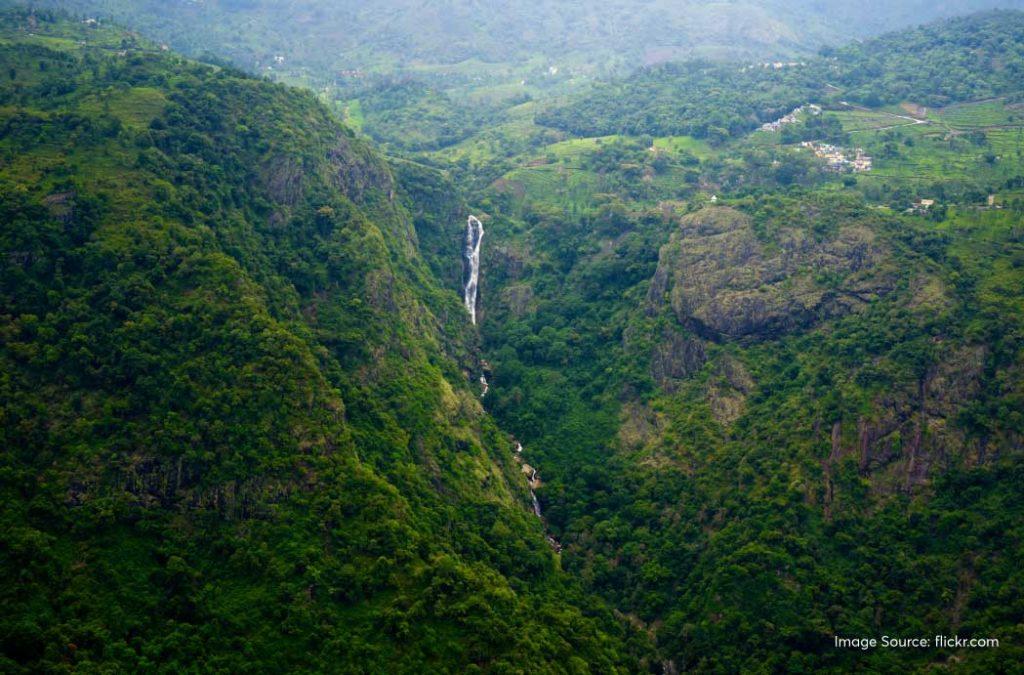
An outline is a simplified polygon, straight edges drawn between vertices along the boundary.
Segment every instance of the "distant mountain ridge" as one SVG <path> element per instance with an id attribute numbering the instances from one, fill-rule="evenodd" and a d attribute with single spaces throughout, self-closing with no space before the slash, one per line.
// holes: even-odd
<path id="1" fill-rule="evenodd" d="M 201 3 L 188 0 L 41 0 L 36 4 L 112 18 L 193 55 L 208 51 L 229 57 L 241 67 L 274 66 L 276 57 L 284 57 L 286 65 L 323 70 L 379 66 L 387 70 L 425 64 L 451 64 L 472 59 L 488 62 L 524 62 L 537 57 L 580 65 L 612 60 L 631 66 L 689 57 L 745 57 L 806 53 L 819 47 L 944 17 L 992 8 L 1023 8 L 1022 0 L 962 0 L 940 3 L 917 0 L 896 3 L 878 0 L 853 3 L 836 0 L 746 0 L 738 2 L 708 3 L 695 0 L 615 0 L 598 4 L 578 0 L 503 2 L 492 0 L 441 0 L 427 3 L 410 0 L 385 0 L 369 3 L 337 3 L 324 0 L 207 0 Z"/>

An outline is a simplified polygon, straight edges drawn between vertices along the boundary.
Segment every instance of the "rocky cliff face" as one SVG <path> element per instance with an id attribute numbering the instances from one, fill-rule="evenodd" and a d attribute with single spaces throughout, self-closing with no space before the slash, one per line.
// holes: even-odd
<path id="1" fill-rule="evenodd" d="M 440 171 L 412 162 L 394 159 L 391 167 L 397 182 L 399 200 L 412 217 L 420 253 L 430 266 L 434 274 L 447 288 L 461 294 L 463 269 L 462 258 L 458 255 L 464 244 L 466 214 L 468 210 L 457 189 Z"/>
<path id="2" fill-rule="evenodd" d="M 978 466 L 996 459 L 1001 452 L 1021 450 L 1021 440 L 1012 434 L 991 433 L 984 429 L 972 430 L 959 420 L 978 397 L 984 377 L 987 348 L 982 345 L 947 345 L 939 343 L 944 355 L 916 381 L 909 381 L 878 395 L 871 403 L 870 408 L 854 420 L 836 421 L 831 428 L 831 452 L 824 464 L 826 507 L 835 490 L 831 482 L 833 472 L 845 458 L 853 458 L 860 474 L 869 478 L 873 490 L 880 494 L 907 492 L 927 483 L 933 474 L 954 464 Z"/>
<path id="3" fill-rule="evenodd" d="M 654 346 L 651 358 L 651 375 L 655 382 L 666 391 L 674 391 L 678 380 L 684 379 L 695 373 L 704 365 L 706 358 L 704 343 L 699 338 L 685 336 L 674 330 L 666 329 L 663 333 L 662 340 Z"/>
<path id="4" fill-rule="evenodd" d="M 770 243 L 757 238 L 750 217 L 729 207 L 709 207 L 684 217 L 667 245 L 663 246 L 649 295 L 649 306 L 653 313 L 667 305 L 681 324 L 708 339 L 717 340 L 732 338 L 765 339 L 808 327 L 823 319 L 849 313 L 889 291 L 892 283 L 883 269 L 887 251 L 868 228 L 854 224 L 843 227 L 833 237 L 823 240 L 800 228 L 783 228 Z"/>

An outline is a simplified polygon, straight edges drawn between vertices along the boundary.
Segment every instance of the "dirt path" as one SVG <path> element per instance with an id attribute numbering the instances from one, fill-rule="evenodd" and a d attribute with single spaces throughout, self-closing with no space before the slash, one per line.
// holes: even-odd
<path id="1" fill-rule="evenodd" d="M 905 115 L 901 115 L 885 111 L 874 110 L 861 106 L 849 103 L 845 101 L 840 101 L 840 105 L 843 105 L 855 110 L 877 114 L 885 115 L 896 119 L 907 120 L 903 123 L 880 127 L 874 127 L 852 130 L 848 133 L 855 133 L 867 131 L 881 131 L 923 124 L 930 124 L 931 120 L 925 119 L 921 119 Z"/>

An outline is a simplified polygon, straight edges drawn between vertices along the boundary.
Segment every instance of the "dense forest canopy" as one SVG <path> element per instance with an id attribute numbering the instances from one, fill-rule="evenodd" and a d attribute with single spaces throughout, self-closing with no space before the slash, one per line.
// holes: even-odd
<path id="1" fill-rule="evenodd" d="M 976 3 L 518 3 L 497 13 L 489 3 L 139 2 L 68 0 L 0 12 L 0 572 L 0 670 L 15 672 L 211 671 L 580 673 L 777 672 L 1012 672 L 1024 658 L 1024 411 L 1024 15 L 1009 10 L 974 14 L 820 49 L 820 44 L 987 5 Z M 835 637 L 995 638 L 998 648 L 838 649 Z M 474 323 L 464 305 L 468 216 L 483 228 Z M 629 64 L 698 55 L 622 76 Z"/>
<path id="2" fill-rule="evenodd" d="M 540 670 L 581 658 L 611 671 L 627 657 L 625 633 L 598 604 L 581 609 L 533 514 L 508 438 L 485 415 L 459 369 L 473 367 L 477 352 L 457 296 L 434 283 L 418 252 L 408 198 L 383 159 L 344 128 L 309 94 L 166 54 L 114 31 L 100 33 L 37 13 L 3 14 L 0 146 L 0 303 L 3 443 L 0 565 L 4 578 L 0 640 L 3 670 L 101 669 L 181 671 L 195 666 L 226 671 L 305 669 L 415 670 L 426 664 L 501 669 L 529 651 Z M 419 196 L 443 177 L 421 172 Z M 421 218 L 445 204 L 418 202 Z"/>

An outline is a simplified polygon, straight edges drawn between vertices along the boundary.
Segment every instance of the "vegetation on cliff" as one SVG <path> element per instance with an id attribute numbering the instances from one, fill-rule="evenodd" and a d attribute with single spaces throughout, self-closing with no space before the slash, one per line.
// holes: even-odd
<path id="1" fill-rule="evenodd" d="M 395 159 L 340 124 L 314 94 L 179 57 L 120 29 L 25 11 L 0 14 L 0 571 L 13 582 L 0 591 L 0 663 L 5 670 L 278 670 L 398 672 L 795 672 L 1005 670 L 1024 659 L 1021 480 L 1024 470 L 1024 132 L 1021 104 L 1022 15 L 1006 11 L 939 23 L 832 50 L 793 67 L 695 62 L 654 69 L 549 103 L 524 98 L 488 118 L 417 82 L 397 80 L 347 109 L 350 120 L 371 113 Z M 833 635 L 998 637 L 999 649 L 842 650 Z M 476 331 L 459 299 L 467 204 L 485 225 Z M 539 521 L 513 451 L 521 441 L 523 461 L 541 469 Z M 775 132 L 755 130 L 809 102 Z M 843 151 L 872 159 L 854 172 Z M 482 402 L 476 381 L 483 371 L 491 388 Z"/>
<path id="2" fill-rule="evenodd" d="M 387 671 L 509 669 L 527 654 L 539 672 L 584 662 L 614 672 L 630 649 L 625 634 L 599 604 L 581 597 L 565 578 L 535 516 L 509 440 L 483 412 L 464 372 L 476 366 L 476 348 L 457 295 L 437 284 L 420 254 L 409 199 L 386 162 L 339 124 L 310 94 L 169 55 L 111 29 L 91 29 L 37 13 L 4 14 L 0 77 L 0 416 L 4 451 L 0 463 L 0 567 L 4 576 L 0 642 L 3 670 L 321 670 Z"/>

